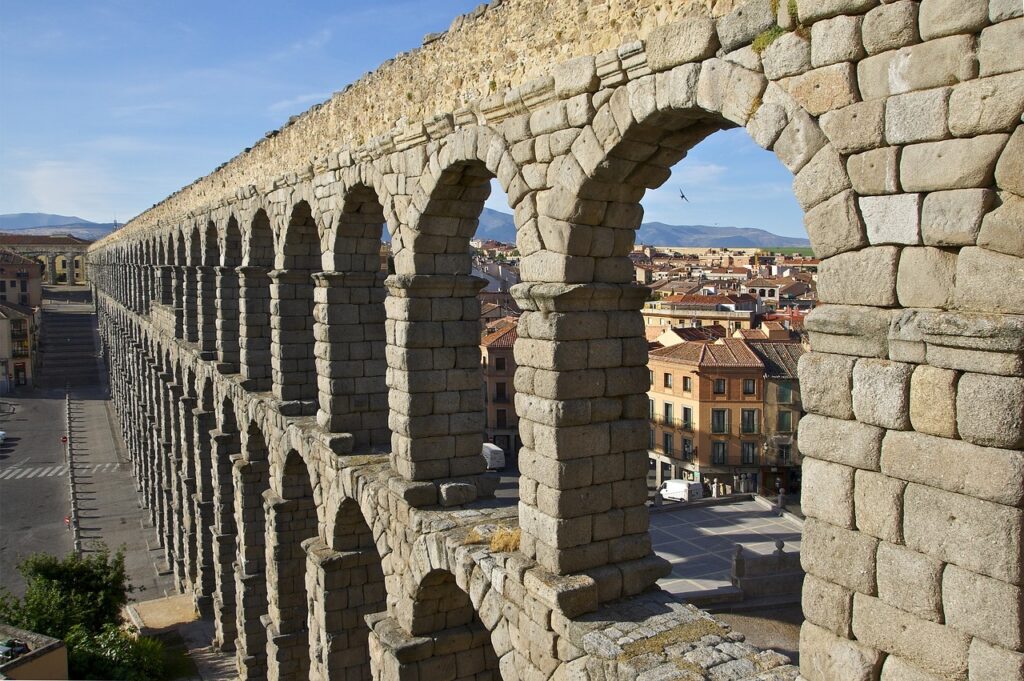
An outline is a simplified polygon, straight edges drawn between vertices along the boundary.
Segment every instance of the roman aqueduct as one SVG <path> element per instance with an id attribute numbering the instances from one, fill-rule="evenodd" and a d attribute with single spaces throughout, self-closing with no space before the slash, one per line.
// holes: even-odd
<path id="1" fill-rule="evenodd" d="M 807 320 L 813 351 L 802 360 L 805 532 L 801 675 L 808 680 L 1023 679 L 1024 449 L 1024 21 L 1019 0 L 657 0 L 493 0 L 306 113 L 93 246 L 89 253 L 114 397 L 139 486 L 178 584 L 216 624 L 216 644 L 235 655 L 244 679 L 793 679 L 798 670 L 654 587 L 666 564 L 651 552 L 647 507 L 647 350 L 639 311 L 648 292 L 633 283 L 629 254 L 642 213 L 639 202 L 693 146 L 715 131 L 741 125 L 790 170 L 820 268 L 820 306 Z M 478 279 L 471 276 L 469 245 L 493 177 L 507 194 L 522 256 L 516 405 L 523 444 L 518 506 L 496 502 L 482 460 Z M 519 548 L 493 551 L 486 540 L 495 527 L 521 527 Z M 382 225 L 392 239 L 394 274 L 381 270 Z"/>

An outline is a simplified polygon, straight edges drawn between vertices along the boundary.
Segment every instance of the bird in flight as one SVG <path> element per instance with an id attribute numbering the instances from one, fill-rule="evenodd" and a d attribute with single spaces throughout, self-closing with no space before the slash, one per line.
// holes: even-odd
<path id="1" fill-rule="evenodd" d="M 685 201 L 689 203 L 689 199 L 686 196 L 681 188 L 679 190 L 680 198 Z"/>

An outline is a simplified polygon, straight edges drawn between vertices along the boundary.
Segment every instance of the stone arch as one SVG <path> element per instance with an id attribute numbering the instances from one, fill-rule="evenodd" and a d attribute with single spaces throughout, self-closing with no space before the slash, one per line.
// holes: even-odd
<path id="1" fill-rule="evenodd" d="M 237 557 L 237 526 L 235 512 L 235 490 L 233 471 L 235 463 L 242 458 L 241 441 L 234 404 L 230 397 L 224 396 L 220 401 L 216 416 L 217 430 L 212 433 L 214 531 L 213 556 L 215 575 L 215 588 L 213 600 L 215 635 L 214 642 L 222 650 L 235 650 L 237 630 L 236 588 L 234 567 Z"/>
<path id="2" fill-rule="evenodd" d="M 242 457 L 233 463 L 232 475 L 234 490 L 236 534 L 235 589 L 236 603 L 236 665 L 242 679 L 265 678 L 267 633 L 260 619 L 268 613 L 266 573 L 266 514 L 264 508 L 264 494 L 270 489 L 269 452 L 264 432 L 256 421 L 252 419 L 246 426 L 241 437 Z"/>
<path id="3" fill-rule="evenodd" d="M 220 259 L 215 268 L 216 306 L 216 314 L 215 329 L 218 370 L 224 373 L 238 373 L 240 369 L 240 338 L 239 334 L 240 298 L 239 275 L 237 268 L 241 266 L 243 261 L 243 246 L 241 230 L 236 216 L 232 213 L 227 216 L 220 251 Z"/>
<path id="4" fill-rule="evenodd" d="M 384 211 L 376 191 L 368 184 L 360 183 L 343 190 L 339 211 L 326 237 L 328 247 L 323 258 L 332 270 L 314 274 L 314 356 L 321 361 L 317 365 L 320 389 L 318 399 L 317 423 L 327 431 L 352 433 L 357 448 L 385 446 L 391 441 L 387 425 L 388 405 L 386 380 L 384 286 L 386 264 L 382 263 L 381 237 L 385 222 Z"/>
<path id="5" fill-rule="evenodd" d="M 449 678 L 459 681 L 468 681 L 472 679 L 501 679 L 500 663 L 490 639 L 490 633 L 480 620 L 470 596 L 458 584 L 454 574 L 444 569 L 435 569 L 427 573 L 417 584 L 408 604 L 408 614 L 400 629 L 385 633 L 393 624 L 391 620 L 379 620 L 373 632 L 375 657 L 373 663 L 380 678 L 386 678 L 397 666 L 396 639 L 429 638 L 433 644 L 433 653 L 412 663 L 416 665 L 421 678 L 436 678 L 442 668 Z"/>
<path id="6" fill-rule="evenodd" d="M 196 268 L 198 300 L 198 339 L 201 357 L 205 359 L 214 359 L 217 355 L 217 309 L 218 305 L 217 268 L 221 263 L 220 242 L 217 225 L 212 218 L 206 221 L 201 240 L 202 251 L 200 261 Z"/>
<path id="7" fill-rule="evenodd" d="M 334 678 L 371 679 L 371 674 L 366 617 L 387 611 L 386 594 L 382 561 L 374 537 L 357 502 L 350 498 L 344 498 L 339 505 L 336 512 L 328 517 L 326 527 L 326 540 L 318 537 L 304 542 L 307 556 L 307 583 L 311 586 L 310 603 L 311 678 Z"/>
<path id="8" fill-rule="evenodd" d="M 309 679 L 311 641 L 308 620 L 307 557 L 304 542 L 317 536 L 318 517 L 311 472 L 297 450 L 289 449 L 275 466 L 276 472 L 271 479 L 271 489 L 264 493 L 264 508 L 266 512 L 266 568 L 268 599 L 267 643 L 268 677 L 284 679 Z"/>
<path id="9" fill-rule="evenodd" d="M 286 403 L 281 409 L 289 415 L 314 414 L 317 407 L 317 377 L 314 351 L 315 341 L 313 326 L 313 274 L 319 271 L 322 261 L 319 232 L 310 203 L 300 201 L 292 207 L 282 235 L 276 263 L 278 267 L 271 274 L 271 354 L 274 396 Z"/>
<path id="10" fill-rule="evenodd" d="M 194 594 L 198 610 L 205 616 L 213 615 L 213 596 L 216 591 L 216 567 L 214 559 L 214 527 L 216 512 L 215 501 L 213 443 L 217 433 L 215 393 L 212 379 L 208 376 L 197 375 L 195 379 L 198 393 L 197 407 L 194 411 L 194 442 L 193 449 L 195 460 L 196 489 L 193 514 L 196 520 L 197 552 L 196 588 Z"/>
<path id="11" fill-rule="evenodd" d="M 242 267 L 237 268 L 239 292 L 239 362 L 244 381 L 243 385 L 249 390 L 259 391 L 270 390 L 272 385 L 271 340 L 271 296 L 269 272 L 273 269 L 275 260 L 275 239 L 269 216 L 263 208 L 257 208 L 243 233 Z"/>

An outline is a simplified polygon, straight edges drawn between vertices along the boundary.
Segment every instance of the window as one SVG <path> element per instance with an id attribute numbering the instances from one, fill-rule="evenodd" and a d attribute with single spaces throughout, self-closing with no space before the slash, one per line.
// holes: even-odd
<path id="1" fill-rule="evenodd" d="M 713 390 L 714 394 L 719 394 L 724 395 L 726 392 L 726 379 L 714 379 L 713 386 Z"/>
<path id="2" fill-rule="evenodd" d="M 504 382 L 497 382 L 495 385 L 495 402 L 503 402 L 507 401 L 507 384 Z"/>
<path id="3" fill-rule="evenodd" d="M 692 429 L 692 408 L 683 406 L 682 412 L 683 426 L 688 429 Z"/>
<path id="4" fill-rule="evenodd" d="M 667 424 L 671 424 L 673 419 L 673 403 L 665 402 L 663 406 L 663 412 L 664 422 Z"/>
<path id="5" fill-rule="evenodd" d="M 751 409 L 743 409 L 741 412 L 741 432 L 749 434 L 758 432 L 758 415 L 757 410 Z"/>
<path id="6" fill-rule="evenodd" d="M 0 280 L 0 292 L 5 292 L 6 290 L 6 286 L 7 282 L 4 280 Z"/>
<path id="7" fill-rule="evenodd" d="M 20 289 L 23 293 L 27 291 L 27 281 L 23 279 L 20 282 Z"/>
<path id="8" fill-rule="evenodd" d="M 692 440 L 688 438 L 684 438 L 682 441 L 682 447 L 683 457 L 687 459 L 691 458 L 693 454 Z"/>
<path id="9" fill-rule="evenodd" d="M 778 414 L 778 426 L 777 430 L 780 432 L 792 432 L 792 411 L 780 411 Z"/>
<path id="10" fill-rule="evenodd" d="M 779 384 L 778 383 L 777 394 L 777 401 L 781 404 L 787 404 L 792 402 L 792 385 L 788 382 L 784 382 Z"/>
<path id="11" fill-rule="evenodd" d="M 791 456 L 791 445 L 787 444 L 781 444 L 777 446 L 778 462 L 782 464 L 789 464 Z"/>
<path id="12" fill-rule="evenodd" d="M 663 387 L 668 388 L 672 388 L 672 373 L 664 373 L 663 378 Z"/>
<path id="13" fill-rule="evenodd" d="M 743 395 L 754 395 L 756 388 L 756 383 L 754 379 L 743 379 Z"/>
<path id="14" fill-rule="evenodd" d="M 692 379 L 688 376 L 683 376 L 683 390 L 686 392 L 692 392 Z"/>
<path id="15" fill-rule="evenodd" d="M 506 371 L 506 357 L 495 357 L 495 371 Z"/>
<path id="16" fill-rule="evenodd" d="M 507 428 L 507 410 L 503 409 L 496 409 L 496 428 Z"/>
<path id="17" fill-rule="evenodd" d="M 663 452 L 666 454 L 671 454 L 673 446 L 673 435 L 670 433 L 663 433 Z"/>
<path id="18" fill-rule="evenodd" d="M 648 446 L 652 451 L 655 447 L 655 432 L 652 428 L 649 432 L 649 442 Z"/>
<path id="19" fill-rule="evenodd" d="M 653 370 L 649 370 L 649 385 L 652 386 L 654 385 L 654 374 Z"/>
<path id="20" fill-rule="evenodd" d="M 712 442 L 712 464 L 725 465 L 727 462 L 727 442 Z"/>
<path id="21" fill-rule="evenodd" d="M 757 459 L 756 442 L 743 442 L 741 445 L 741 464 L 748 465 L 755 464 Z"/>
<path id="22" fill-rule="evenodd" d="M 728 414 L 729 410 L 725 409 L 713 409 L 711 414 L 712 420 L 712 433 L 724 433 L 728 432 Z"/>
<path id="23" fill-rule="evenodd" d="M 649 419 L 655 419 L 655 402 L 653 399 L 649 399 Z"/>

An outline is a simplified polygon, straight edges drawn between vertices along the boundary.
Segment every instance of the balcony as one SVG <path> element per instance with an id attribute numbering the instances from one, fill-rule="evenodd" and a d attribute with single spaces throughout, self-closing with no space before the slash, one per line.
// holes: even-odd
<path id="1" fill-rule="evenodd" d="M 696 458 L 697 454 L 697 450 L 695 449 L 686 450 L 677 448 L 667 448 L 662 445 L 657 445 L 651 449 L 658 453 L 683 462 L 692 463 Z"/>
<path id="2" fill-rule="evenodd" d="M 667 418 L 663 415 L 656 415 L 650 418 L 651 421 L 656 424 L 664 427 L 693 432 L 693 425 L 690 421 L 685 422 L 681 419 Z"/>

